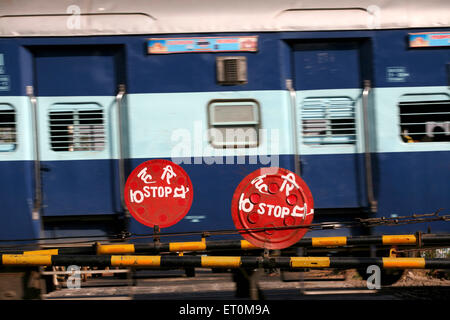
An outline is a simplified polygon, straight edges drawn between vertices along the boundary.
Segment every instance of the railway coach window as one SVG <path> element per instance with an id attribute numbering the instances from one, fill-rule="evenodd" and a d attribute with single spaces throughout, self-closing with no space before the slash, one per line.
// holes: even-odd
<path id="1" fill-rule="evenodd" d="M 450 141 L 450 98 L 446 95 L 424 95 L 419 97 L 415 95 L 404 95 L 399 102 L 400 122 L 400 130 L 402 140 L 407 143 L 424 142 L 446 142 Z"/>
<path id="2" fill-rule="evenodd" d="M 260 124 L 259 115 L 259 104 L 253 100 L 237 100 L 229 101 L 217 100 L 211 102 L 208 107 L 209 121 L 209 139 L 213 147 L 220 148 L 224 148 L 229 147 L 234 148 L 257 147 L 259 138 L 258 129 Z"/>
<path id="3" fill-rule="evenodd" d="M 351 144 L 356 144 L 355 109 L 354 100 L 346 97 L 321 97 L 319 98 L 306 98 L 303 102 L 301 111 L 302 127 L 303 143 L 309 145 L 320 145 Z"/>
<path id="4" fill-rule="evenodd" d="M 104 149 L 105 145 L 105 131 L 103 111 L 101 108 L 78 108 L 70 109 L 57 107 L 50 109 L 49 115 L 50 139 L 51 149 L 55 151 L 100 151 Z"/>
<path id="5" fill-rule="evenodd" d="M 17 143 L 16 134 L 17 136 L 16 127 L 16 112 L 12 106 L 7 104 L 0 104 L 0 152 L 14 151 L 16 147 Z"/>

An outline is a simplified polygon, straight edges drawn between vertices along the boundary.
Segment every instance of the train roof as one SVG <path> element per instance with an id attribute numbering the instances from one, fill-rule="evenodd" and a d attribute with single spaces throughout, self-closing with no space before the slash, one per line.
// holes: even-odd
<path id="1" fill-rule="evenodd" d="M 0 37 L 36 36 L 74 36 L 142 34 L 246 32 L 297 31 L 353 30 L 445 27 L 450 26 L 450 0 L 340 0 L 194 0 L 136 0 L 132 1 L 104 0 L 61 0 L 57 1 L 41 0 L 0 0 Z"/>

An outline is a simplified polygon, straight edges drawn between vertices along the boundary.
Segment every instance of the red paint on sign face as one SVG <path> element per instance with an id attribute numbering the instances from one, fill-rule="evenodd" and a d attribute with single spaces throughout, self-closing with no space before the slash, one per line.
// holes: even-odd
<path id="1" fill-rule="evenodd" d="M 250 200 L 253 204 L 257 204 L 260 200 L 261 197 L 260 196 L 258 193 L 254 193 L 250 196 Z"/>
<path id="2" fill-rule="evenodd" d="M 287 200 L 286 198 L 288 204 L 291 205 L 295 205 L 297 201 L 297 196 L 294 194 L 290 194 L 287 198 Z"/>
<path id="3" fill-rule="evenodd" d="M 300 227 L 313 223 L 314 205 L 312 195 L 306 183 L 298 176 L 292 172 L 282 168 L 263 168 L 255 171 L 243 179 L 236 189 L 232 201 L 232 217 L 235 225 L 245 239 L 254 245 L 269 249 L 282 249 L 290 246 L 297 242 L 304 236 L 308 229 Z"/>
<path id="4" fill-rule="evenodd" d="M 268 188 L 269 192 L 273 194 L 278 192 L 279 188 L 278 184 L 274 183 L 271 183 Z"/>
<path id="5" fill-rule="evenodd" d="M 124 193 L 126 206 L 134 218 L 141 223 L 150 227 L 158 226 L 162 228 L 170 227 L 180 221 L 187 213 L 192 205 L 193 197 L 193 189 L 192 184 L 188 175 L 179 165 L 167 160 L 158 159 L 147 161 L 138 166 L 129 176 L 125 185 Z"/>

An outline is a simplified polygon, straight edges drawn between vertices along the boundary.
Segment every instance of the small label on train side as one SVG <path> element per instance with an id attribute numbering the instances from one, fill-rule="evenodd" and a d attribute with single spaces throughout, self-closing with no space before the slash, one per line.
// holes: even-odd
<path id="1" fill-rule="evenodd" d="M 258 36 L 244 36 L 240 37 L 206 37 L 184 38 L 152 38 L 148 40 L 148 54 L 160 54 L 183 53 L 227 52 L 254 52 L 258 51 Z"/>

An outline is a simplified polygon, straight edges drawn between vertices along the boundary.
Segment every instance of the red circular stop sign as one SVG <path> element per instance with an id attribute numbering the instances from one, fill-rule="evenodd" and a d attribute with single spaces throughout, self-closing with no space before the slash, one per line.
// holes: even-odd
<path id="1" fill-rule="evenodd" d="M 168 227 L 173 225 L 180 221 L 187 213 L 192 205 L 193 197 L 193 188 L 189 177 L 185 171 L 178 165 L 170 161 L 161 159 L 147 161 L 139 165 L 129 176 L 125 185 L 124 195 L 127 208 L 136 220 L 143 224 L 151 227 L 158 226 L 162 228 Z"/>
<path id="2" fill-rule="evenodd" d="M 253 245 L 269 249 L 282 249 L 290 246 L 299 241 L 307 232 L 307 228 L 285 228 L 296 226 L 307 225 L 312 222 L 314 213 L 312 195 L 307 185 L 299 176 L 288 170 L 281 168 L 261 168 L 246 176 L 236 188 L 232 201 L 232 218 L 237 229 L 255 229 L 241 232 L 242 236 Z M 283 229 L 269 229 L 275 227 L 286 227 Z"/>

